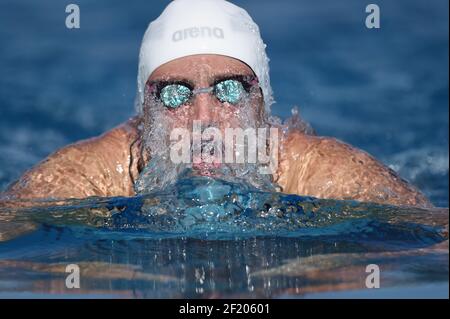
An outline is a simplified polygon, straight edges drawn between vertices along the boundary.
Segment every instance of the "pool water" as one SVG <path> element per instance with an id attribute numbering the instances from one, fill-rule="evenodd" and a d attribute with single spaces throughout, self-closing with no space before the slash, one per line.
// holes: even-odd
<path id="1" fill-rule="evenodd" d="M 34 297 L 43 297 L 42 293 L 77 294 L 100 294 L 112 297 L 190 298 L 265 297 L 300 297 L 326 291 L 366 289 L 366 266 L 374 264 L 381 269 L 382 289 L 435 283 L 448 286 L 448 209 L 424 210 L 346 201 L 324 200 L 272 192 L 263 192 L 242 183 L 235 183 L 211 177 L 183 174 L 177 182 L 164 190 L 129 198 L 91 198 L 86 200 L 54 201 L 41 201 L 22 209 L 4 207 L 0 212 L 0 219 L 9 221 L 1 224 L 0 237 L 4 242 L 0 246 L 0 288 L 6 296 L 14 296 L 19 292 L 35 293 Z M 80 290 L 72 291 L 65 286 L 66 265 L 77 264 L 81 272 Z M 446 297 L 445 289 L 437 289 L 432 295 L 436 297 Z"/>
<path id="2" fill-rule="evenodd" d="M 448 297 L 448 209 L 426 210 L 322 199 L 258 191 L 247 185 L 218 179 L 188 177 L 161 191 L 129 198 L 97 198 L 56 202 L 46 201 L 37 202 L 27 209 L 0 208 L 0 297 L 122 297 L 126 298 L 219 297 L 323 298 L 336 297 Z M 272 113 L 283 118 L 288 118 L 292 106 L 299 105 L 300 113 L 320 135 L 334 136 L 369 152 L 421 189 L 437 207 L 448 207 L 448 1 L 376 1 L 381 10 L 381 30 L 368 30 L 364 25 L 366 3 L 356 0 L 338 2 L 330 0 L 300 3 L 289 0 L 281 5 L 272 1 L 235 1 L 249 11 L 259 25 L 271 59 L 271 76 L 276 102 Z M 81 10 L 81 29 L 65 29 L 65 4 L 48 0 L 33 2 L 5 0 L 0 3 L 0 38 L 5 44 L 0 51 L 0 65 L 5 76 L 0 77 L 0 191 L 48 154 L 69 143 L 100 134 L 132 116 L 140 41 L 147 24 L 161 12 L 166 1 L 138 1 L 132 6 L 122 1 L 76 1 Z M 65 284 L 67 264 L 77 264 L 80 268 L 80 289 L 68 289 Z M 380 289 L 367 289 L 365 283 L 369 263 L 380 267 Z"/>

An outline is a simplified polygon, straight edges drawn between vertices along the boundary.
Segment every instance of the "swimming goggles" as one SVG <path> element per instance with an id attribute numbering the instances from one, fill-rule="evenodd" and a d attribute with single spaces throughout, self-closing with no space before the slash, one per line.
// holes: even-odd
<path id="1" fill-rule="evenodd" d="M 182 81 L 178 82 L 154 82 L 149 84 L 149 89 L 168 109 L 175 109 L 183 105 L 187 104 L 190 99 L 195 95 L 203 93 L 213 93 L 220 102 L 224 103 L 226 102 L 235 105 L 247 94 L 252 86 L 258 85 L 258 81 L 256 77 L 252 76 L 240 76 L 217 81 L 213 86 L 205 88 L 193 89 L 191 85 Z"/>

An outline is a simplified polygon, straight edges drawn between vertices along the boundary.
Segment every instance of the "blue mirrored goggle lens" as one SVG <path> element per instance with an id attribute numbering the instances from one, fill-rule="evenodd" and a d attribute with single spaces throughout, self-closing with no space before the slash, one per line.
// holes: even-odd
<path id="1" fill-rule="evenodd" d="M 191 94 L 191 90 L 187 87 L 179 84 L 171 84 L 166 86 L 161 90 L 160 94 L 160 98 L 163 103 L 166 107 L 172 108 L 176 108 L 184 104 L 188 101 Z"/>
<path id="2" fill-rule="evenodd" d="M 219 83 L 215 85 L 215 94 L 221 102 L 227 102 L 232 104 L 236 104 L 242 97 L 244 93 L 244 88 L 241 82 L 236 80 L 226 80 Z"/>

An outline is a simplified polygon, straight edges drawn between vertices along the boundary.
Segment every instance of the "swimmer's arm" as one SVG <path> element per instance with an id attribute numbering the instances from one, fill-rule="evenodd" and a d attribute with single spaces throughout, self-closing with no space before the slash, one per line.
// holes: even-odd
<path id="1" fill-rule="evenodd" d="M 130 196 L 134 195 L 131 172 L 132 166 L 131 146 L 134 133 L 130 121 L 98 137 L 78 142 L 67 146 L 57 151 L 28 171 L 16 182 L 11 185 L 0 197 L 8 200 L 35 199 L 55 199 L 84 198 L 92 196 Z"/>
<path id="2" fill-rule="evenodd" d="M 311 136 L 296 133 L 289 136 L 287 143 L 287 157 L 280 163 L 281 171 L 286 173 L 280 175 L 279 182 L 285 192 L 322 198 L 347 199 L 368 202 L 410 206 L 434 207 L 422 193 L 392 170 L 381 163 L 367 153 L 340 141 L 334 138 Z"/>

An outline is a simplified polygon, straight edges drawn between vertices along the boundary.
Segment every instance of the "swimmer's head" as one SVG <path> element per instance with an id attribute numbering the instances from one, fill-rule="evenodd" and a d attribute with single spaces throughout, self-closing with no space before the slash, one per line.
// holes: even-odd
<path id="1" fill-rule="evenodd" d="M 172 133 L 185 128 L 189 134 L 187 144 L 195 145 L 194 123 L 200 123 L 201 134 L 210 129 L 218 130 L 225 137 L 224 131 L 228 128 L 241 129 L 267 127 L 272 95 L 269 79 L 268 59 L 265 52 L 265 46 L 260 37 L 258 28 L 246 11 L 224 0 L 176 0 L 171 2 L 160 16 L 150 24 L 144 36 L 139 57 L 138 88 L 136 103 L 137 110 L 143 117 L 144 126 L 142 138 L 145 152 L 150 160 L 146 165 L 152 173 L 144 185 L 160 186 L 165 182 L 171 182 L 182 170 L 190 167 L 204 176 L 217 168 L 228 169 L 229 174 L 237 177 L 242 176 L 252 181 L 266 179 L 270 177 L 259 178 L 256 163 L 216 164 L 221 152 L 209 152 L 208 142 L 202 139 L 201 156 L 191 147 L 192 156 L 189 163 L 184 164 L 176 163 L 172 160 L 170 152 L 178 142 L 178 138 L 172 140 Z M 222 155 L 226 144 L 222 143 Z"/>
<path id="2" fill-rule="evenodd" d="M 183 70 L 192 73 L 188 68 L 197 68 L 202 61 L 200 55 L 207 56 L 207 66 L 203 66 L 203 70 L 209 66 L 212 73 L 217 73 L 215 63 L 219 63 L 223 72 L 227 67 L 227 62 L 231 61 L 228 66 L 228 71 L 232 71 L 240 63 L 242 68 L 255 76 L 258 82 L 262 96 L 262 106 L 265 114 L 269 114 L 270 108 L 273 101 L 269 77 L 268 59 L 265 50 L 266 46 L 261 39 L 258 27 L 245 10 L 229 2 L 222 0 L 173 0 L 165 9 L 160 16 L 149 25 L 142 42 L 139 58 L 139 64 L 137 84 L 136 108 L 139 113 L 143 112 L 147 85 L 150 77 L 157 71 L 159 77 L 164 75 L 161 68 L 176 61 L 179 67 L 186 62 Z M 197 79 L 201 82 L 207 83 L 201 79 Z M 171 71 L 174 71 L 174 67 L 170 67 Z M 217 55 L 216 59 L 210 56 Z"/>

